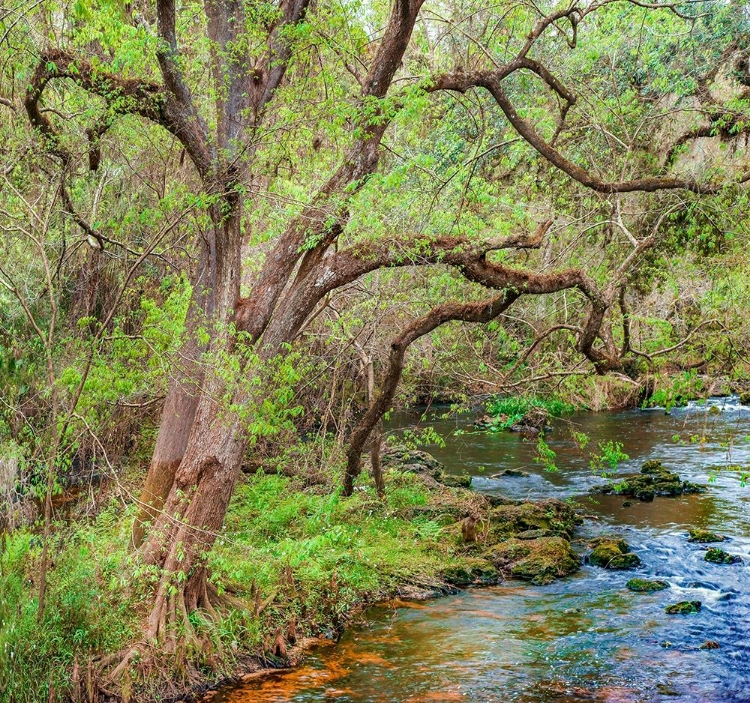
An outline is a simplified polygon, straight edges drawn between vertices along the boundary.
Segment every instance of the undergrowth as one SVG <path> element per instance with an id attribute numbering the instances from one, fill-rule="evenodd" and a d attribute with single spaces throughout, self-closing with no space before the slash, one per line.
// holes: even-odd
<path id="1" fill-rule="evenodd" d="M 440 525 L 419 514 L 419 508 L 436 499 L 413 474 L 389 474 L 387 504 L 380 503 L 371 487 L 361 486 L 352 499 L 341 499 L 338 493 L 306 488 L 283 475 L 257 473 L 238 485 L 222 532 L 210 556 L 211 579 L 218 591 L 233 598 L 238 607 L 223 611 L 220 622 L 208 621 L 199 612 L 190 616 L 204 646 L 191 654 L 196 669 L 206 681 L 235 673 L 249 657 L 276 664 L 273 641 L 281 632 L 287 640 L 310 635 L 335 635 L 350 615 L 366 605 L 393 594 L 400 584 L 428 581 L 456 562 Z M 118 652 L 139 639 L 142 624 L 150 606 L 156 574 L 127 552 L 133 509 L 114 499 L 93 520 L 57 525 L 44 617 L 37 622 L 38 574 L 42 543 L 32 527 L 3 537 L 0 559 L 0 699 L 23 703 L 65 699 L 71 689 L 71 673 L 77 661 L 81 673 L 101 657 Z M 159 682 L 133 680 L 133 694 L 140 698 L 159 692 Z M 159 680 L 188 681 L 178 660 L 162 663 L 171 670 Z"/>

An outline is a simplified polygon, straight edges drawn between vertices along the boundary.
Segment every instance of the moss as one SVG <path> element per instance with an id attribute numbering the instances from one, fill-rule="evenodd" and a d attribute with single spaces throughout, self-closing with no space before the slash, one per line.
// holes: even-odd
<path id="1" fill-rule="evenodd" d="M 621 481 L 596 487 L 593 491 L 599 493 L 621 495 L 634 498 L 644 502 L 650 502 L 656 497 L 667 497 L 693 493 L 701 493 L 705 491 L 704 487 L 687 481 L 683 481 L 677 473 L 671 472 L 662 465 L 660 461 L 654 460 L 648 460 L 643 466 L 639 474 L 625 476 Z"/>
<path id="2" fill-rule="evenodd" d="M 595 566 L 616 570 L 633 568 L 641 564 L 639 557 L 631 551 L 629 546 L 624 540 L 614 537 L 601 537 L 589 542 L 589 547 L 593 550 L 588 556 L 588 561 Z"/>
<path id="3" fill-rule="evenodd" d="M 701 528 L 689 529 L 689 542 L 698 543 L 709 543 L 722 542 L 726 540 L 726 537 L 717 533 Z"/>
<path id="4" fill-rule="evenodd" d="M 740 563 L 743 561 L 740 556 L 727 553 L 722 548 L 711 548 L 707 550 L 705 557 L 705 561 L 717 564 L 731 564 Z"/>
<path id="5" fill-rule="evenodd" d="M 568 541 L 560 537 L 553 536 L 529 540 L 510 539 L 488 550 L 485 556 L 501 571 L 524 580 L 528 580 L 537 585 L 544 585 L 575 572 L 580 567 L 580 559 L 571 548 Z"/>
<path id="6" fill-rule="evenodd" d="M 513 536 L 529 530 L 543 530 L 550 534 L 560 536 L 569 539 L 580 519 L 572 508 L 564 502 L 554 499 L 534 503 L 528 502 L 516 502 L 495 507 L 490 512 L 490 542 L 495 542 L 503 538 Z"/>
<path id="7" fill-rule="evenodd" d="M 440 575 L 446 582 L 461 587 L 475 584 L 479 585 L 484 584 L 489 584 L 497 582 L 499 578 L 499 574 L 497 570 L 488 560 L 474 557 L 465 557 L 455 563 L 441 570 Z"/>
<path id="8" fill-rule="evenodd" d="M 643 464 L 641 469 L 641 473 L 646 474 L 658 473 L 664 470 L 663 466 L 661 461 L 657 460 L 648 460 Z"/>
<path id="9" fill-rule="evenodd" d="M 630 552 L 628 553 L 614 556 L 610 561 L 606 568 L 614 570 L 623 570 L 638 567 L 641 563 L 641 559 L 634 553 Z"/>
<path id="10" fill-rule="evenodd" d="M 627 582 L 626 587 L 633 592 L 655 592 L 669 588 L 669 583 L 660 580 L 637 579 L 631 579 Z"/>
<path id="11" fill-rule="evenodd" d="M 685 601 L 674 604 L 665 607 L 665 612 L 668 614 L 693 614 L 697 613 L 701 610 L 702 604 L 700 601 Z"/>

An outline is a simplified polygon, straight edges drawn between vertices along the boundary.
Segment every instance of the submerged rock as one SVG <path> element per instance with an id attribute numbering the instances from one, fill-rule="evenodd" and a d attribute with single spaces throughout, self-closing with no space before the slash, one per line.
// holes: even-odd
<path id="1" fill-rule="evenodd" d="M 728 539 L 724 536 L 701 528 L 689 529 L 689 542 L 700 543 L 707 543 L 722 542 Z"/>
<path id="2" fill-rule="evenodd" d="M 717 641 L 708 640 L 698 647 L 701 650 L 713 650 L 720 649 L 720 645 Z"/>
<path id="3" fill-rule="evenodd" d="M 500 472 L 492 475 L 491 478 L 512 477 L 528 477 L 529 473 L 525 471 L 518 469 L 512 468 L 508 468 Z"/>
<path id="4" fill-rule="evenodd" d="M 666 589 L 671 586 L 668 582 L 660 580 L 652 580 L 635 578 L 630 580 L 626 583 L 626 587 L 633 592 L 654 592 Z"/>
<path id="5" fill-rule="evenodd" d="M 628 544 L 622 539 L 615 537 L 602 537 L 592 540 L 588 546 L 593 550 L 588 556 L 589 563 L 599 567 L 617 570 L 633 568 L 641 564 L 639 557 L 635 553 L 631 552 Z"/>
<path id="6" fill-rule="evenodd" d="M 694 614 L 699 612 L 702 606 L 702 601 L 685 601 L 670 605 L 665 608 L 665 612 L 668 614 Z"/>
<path id="7" fill-rule="evenodd" d="M 742 559 L 740 556 L 727 553 L 722 548 L 711 548 L 707 550 L 705 557 L 705 561 L 718 564 L 729 564 L 742 563 Z"/>
<path id="8" fill-rule="evenodd" d="M 570 546 L 568 540 L 556 536 L 527 540 L 509 539 L 489 549 L 485 555 L 499 570 L 521 579 L 530 581 L 536 585 L 546 585 L 557 579 L 575 572 L 580 567 L 580 559 Z"/>
<path id="9" fill-rule="evenodd" d="M 656 460 L 650 460 L 644 463 L 640 473 L 624 476 L 619 482 L 602 485 L 592 489 L 595 493 L 621 495 L 634 498 L 646 502 L 651 502 L 656 496 L 663 497 L 676 496 L 684 494 L 701 493 L 707 490 L 703 486 L 687 481 L 682 481 L 677 473 L 671 472 Z"/>

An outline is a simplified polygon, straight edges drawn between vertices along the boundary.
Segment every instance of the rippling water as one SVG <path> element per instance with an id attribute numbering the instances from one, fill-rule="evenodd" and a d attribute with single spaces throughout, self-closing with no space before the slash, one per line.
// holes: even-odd
<path id="1" fill-rule="evenodd" d="M 366 624 L 348 631 L 338 644 L 314 650 L 301 668 L 220 693 L 214 702 L 237 703 L 276 701 L 469 701 L 537 703 L 566 701 L 641 702 L 678 700 L 688 703 L 750 703 L 750 487 L 741 487 L 736 474 L 714 468 L 731 465 L 750 466 L 750 408 L 739 406 L 735 399 L 718 399 L 665 414 L 663 410 L 578 414 L 556 425 L 547 442 L 557 453 L 558 473 L 546 472 L 533 462 L 534 444 L 514 435 L 471 432 L 470 418 L 450 419 L 430 418 L 428 422 L 447 438 L 446 446 L 429 448 L 452 472 L 473 474 L 473 488 L 520 498 L 579 497 L 592 517 L 581 530 L 580 539 L 603 533 L 622 535 L 644 563 L 636 572 L 616 572 L 585 566 L 575 576 L 541 588 L 513 582 L 424 603 L 394 603 L 369 610 Z M 591 436 L 591 446 L 610 439 L 622 442 L 631 459 L 620 466 L 621 473 L 634 472 L 649 458 L 659 459 L 685 479 L 710 484 L 709 493 L 624 506 L 622 496 L 583 497 L 590 486 L 601 483 L 569 438 L 568 423 Z M 721 547 L 744 558 L 744 565 L 714 565 L 704 561 L 705 546 L 687 543 L 687 527 L 707 527 L 732 537 Z M 666 579 L 672 587 L 654 594 L 630 593 L 624 583 L 633 576 Z M 667 616 L 663 606 L 682 600 L 702 600 L 704 608 L 695 616 Z M 510 467 L 529 471 L 529 477 L 489 478 L 493 474 Z M 418 415 L 402 415 L 393 421 L 405 425 L 421 421 Z M 719 650 L 697 649 L 706 639 L 719 642 Z"/>

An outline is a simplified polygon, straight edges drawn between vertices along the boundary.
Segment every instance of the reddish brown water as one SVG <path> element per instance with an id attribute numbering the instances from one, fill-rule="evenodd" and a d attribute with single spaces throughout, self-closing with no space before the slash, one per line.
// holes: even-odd
<path id="1" fill-rule="evenodd" d="M 573 577 L 542 588 L 511 582 L 492 588 L 467 590 L 456 596 L 415 604 L 396 603 L 370 610 L 365 623 L 345 633 L 340 643 L 312 651 L 301 668 L 221 692 L 214 703 L 351 701 L 356 703 L 450 701 L 536 703 L 579 701 L 619 702 L 750 703 L 750 489 L 741 486 L 735 474 L 718 472 L 705 495 L 658 499 L 624 508 L 622 498 L 601 496 L 585 501 L 589 512 L 599 517 L 584 526 L 584 536 L 604 532 L 621 534 L 644 561 L 637 573 L 608 571 L 586 566 Z M 718 399 L 721 414 L 709 414 L 705 407 L 692 406 L 668 416 L 661 411 L 585 414 L 571 419 L 596 442 L 609 439 L 621 441 L 632 459 L 621 467 L 623 474 L 635 470 L 646 459 L 659 458 L 687 479 L 706 483 L 711 477 L 710 467 L 732 464 L 750 465 L 750 410 Z M 557 454 L 559 473 L 547 473 L 533 463 L 533 445 L 511 434 L 459 433 L 470 429 L 469 420 L 437 420 L 430 423 L 448 438 L 445 448 L 429 448 L 452 471 L 472 473 L 476 490 L 502 492 L 516 497 L 579 496 L 603 479 L 593 474 L 559 426 L 548 441 Z M 686 527 L 710 527 L 733 537 L 725 548 L 744 557 L 743 565 L 719 566 L 705 563 L 703 547 L 686 542 Z M 623 585 L 632 576 L 665 578 L 672 588 L 656 594 L 632 594 Z M 668 617 L 663 605 L 682 600 L 702 600 L 703 608 L 697 616 Z M 530 477 L 493 479 L 488 476 L 510 466 L 530 471 Z M 697 649 L 707 639 L 719 641 L 720 650 Z M 688 437 L 706 435 L 706 443 L 690 443 Z M 672 437 L 677 434 L 689 441 L 677 445 Z M 397 420 L 404 425 L 415 418 L 401 417 Z"/>

